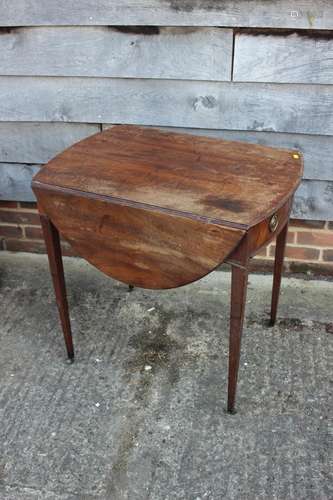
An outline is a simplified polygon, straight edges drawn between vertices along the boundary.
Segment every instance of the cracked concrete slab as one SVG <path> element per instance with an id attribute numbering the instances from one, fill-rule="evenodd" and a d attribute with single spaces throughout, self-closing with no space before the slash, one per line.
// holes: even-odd
<path id="1" fill-rule="evenodd" d="M 271 285 L 271 276 L 250 275 L 246 323 L 244 331 L 236 416 L 225 413 L 226 399 L 229 299 L 229 272 L 216 272 L 194 284 L 176 290 L 159 292 L 136 289 L 129 293 L 127 287 L 106 277 L 80 259 L 64 259 L 77 361 L 70 366 L 67 362 L 45 256 L 0 252 L 0 500 L 137 500 L 301 499 L 328 499 L 333 497 L 329 476 L 330 452 L 329 427 L 332 339 L 332 282 L 287 278 L 283 282 L 278 324 L 273 329 L 267 326 Z"/>

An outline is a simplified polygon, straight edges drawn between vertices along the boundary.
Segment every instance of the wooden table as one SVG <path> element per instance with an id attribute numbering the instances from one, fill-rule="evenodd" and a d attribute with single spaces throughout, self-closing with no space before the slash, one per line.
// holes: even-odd
<path id="1" fill-rule="evenodd" d="M 249 260 L 260 248 L 277 236 L 271 312 L 271 324 L 275 323 L 289 217 L 294 193 L 300 182 L 303 167 L 300 153 L 244 143 L 219 140 L 183 134 L 177 134 L 133 126 L 116 126 L 73 145 L 44 166 L 33 179 L 32 187 L 36 196 L 68 355 L 71 360 L 74 355 L 58 230 L 77 253 L 106 274 L 129 285 L 153 289 L 168 289 L 182 286 L 197 280 L 214 270 L 223 262 L 229 262 L 232 268 L 229 358 L 228 411 L 233 412 L 234 408 L 247 285 Z"/>

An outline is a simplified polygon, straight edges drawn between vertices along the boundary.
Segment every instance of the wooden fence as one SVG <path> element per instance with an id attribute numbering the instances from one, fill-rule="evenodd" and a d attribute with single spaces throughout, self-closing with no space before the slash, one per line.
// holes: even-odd
<path id="1" fill-rule="evenodd" d="M 304 180 L 297 193 L 293 216 L 306 219 L 333 220 L 333 2 L 326 0 L 267 1 L 263 0 L 130 0 L 119 2 L 112 0 L 50 1 L 32 0 L 0 0 L 0 137 L 0 199 L 30 201 L 34 199 L 30 187 L 30 178 L 43 163 L 72 143 L 115 123 L 128 123 L 171 128 L 202 134 L 302 150 L 305 158 Z"/>

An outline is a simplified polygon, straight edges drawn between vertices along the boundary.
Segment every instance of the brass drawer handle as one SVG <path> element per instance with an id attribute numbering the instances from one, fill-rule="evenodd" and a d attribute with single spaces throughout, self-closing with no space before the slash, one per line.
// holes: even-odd
<path id="1" fill-rule="evenodd" d="M 271 232 L 274 232 L 277 228 L 279 223 L 278 219 L 278 215 L 276 214 L 274 214 L 271 218 L 269 224 L 269 228 Z"/>

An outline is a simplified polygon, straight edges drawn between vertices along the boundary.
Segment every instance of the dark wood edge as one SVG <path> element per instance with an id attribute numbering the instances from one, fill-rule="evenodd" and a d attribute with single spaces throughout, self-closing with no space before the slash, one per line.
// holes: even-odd
<path id="1" fill-rule="evenodd" d="M 249 226 L 245 224 L 231 222 L 229 221 L 216 218 L 212 218 L 192 213 L 149 204 L 106 195 L 97 194 L 79 190 L 52 185 L 33 180 L 31 184 L 32 189 L 53 191 L 54 192 L 59 192 L 65 194 L 104 201 L 111 203 L 140 209 L 153 211 L 186 218 L 211 224 L 219 225 L 235 229 L 247 230 Z"/>
<path id="2" fill-rule="evenodd" d="M 263 217 L 258 217 L 254 223 L 252 220 L 251 224 L 243 224 L 217 218 L 212 218 L 193 213 L 149 204 L 112 196 L 93 193 L 76 189 L 62 187 L 39 182 L 33 180 L 31 184 L 32 189 L 34 192 L 34 188 L 56 192 L 60 192 L 64 194 L 69 194 L 94 199 L 125 206 L 147 210 L 150 210 L 171 215 L 184 217 L 203 222 L 247 231 L 261 222 L 268 218 L 281 208 L 295 192 L 301 181 L 300 179 L 293 191 L 286 196 L 281 202 Z"/>

